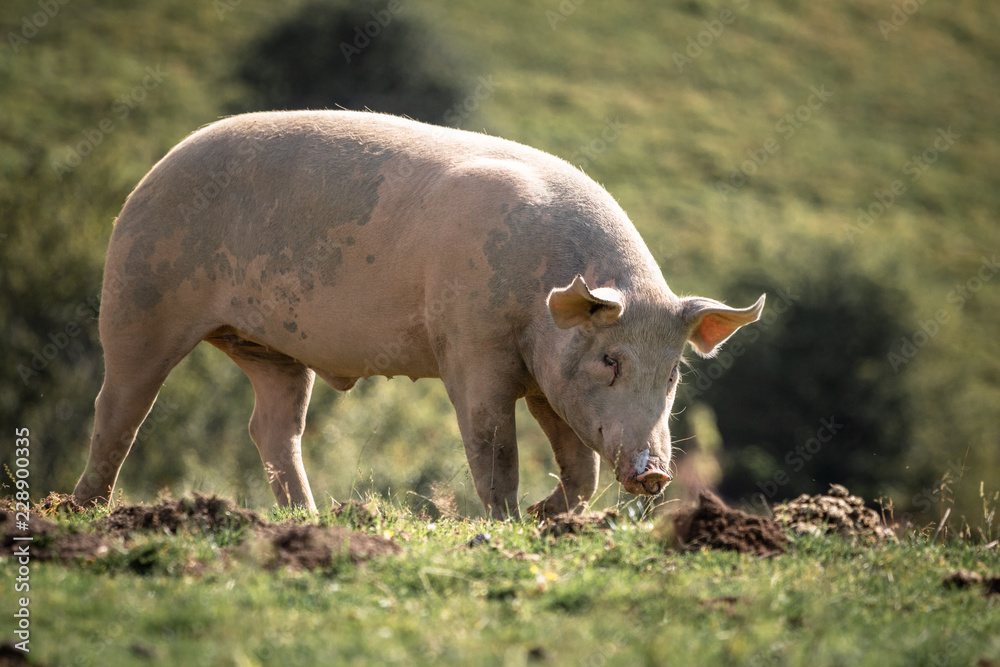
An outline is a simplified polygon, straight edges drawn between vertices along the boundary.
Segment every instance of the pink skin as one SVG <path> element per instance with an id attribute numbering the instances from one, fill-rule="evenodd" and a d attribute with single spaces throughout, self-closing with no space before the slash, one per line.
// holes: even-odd
<path id="1" fill-rule="evenodd" d="M 546 394 L 553 397 L 564 418 L 581 436 L 584 442 L 613 467 L 617 478 L 627 492 L 638 495 L 659 495 L 673 478 L 668 471 L 672 452 L 668 422 L 679 379 L 678 365 L 682 348 L 689 342 L 701 356 L 709 356 L 738 328 L 758 318 L 764 299 L 747 309 L 733 309 L 711 299 L 666 297 L 657 300 L 609 287 L 590 288 L 584 278 L 578 275 L 570 286 L 551 290 L 547 305 L 558 330 L 556 348 L 548 353 L 545 360 L 558 359 L 559 363 L 540 366 L 539 377 Z M 575 472 L 568 466 L 562 466 L 564 481 L 572 478 Z"/>
<path id="2" fill-rule="evenodd" d="M 338 111 L 250 113 L 225 119 L 191 134 L 157 164 L 129 196 L 115 224 L 107 254 L 99 322 L 105 367 L 86 467 L 73 493 L 81 504 L 109 501 L 122 464 L 168 373 L 201 341 L 219 348 L 248 376 L 256 398 L 249 429 L 278 504 L 316 508 L 303 463 L 302 442 L 309 399 L 316 376 L 340 392 L 373 375 L 441 379 L 454 406 L 474 485 L 487 514 L 495 519 L 520 516 L 515 404 L 522 397 L 550 441 L 560 473 L 556 490 L 528 510 L 540 516 L 583 509 L 596 491 L 602 457 L 628 492 L 658 494 L 670 480 L 670 415 L 680 355 L 688 341 L 702 356 L 710 356 L 733 332 L 759 317 L 764 297 L 750 308 L 734 309 L 714 300 L 673 295 L 635 227 L 611 196 L 574 166 L 536 150 L 483 134 L 431 126 L 382 114 Z M 204 195 L 206 182 L 215 184 L 214 195 Z"/>
<path id="3" fill-rule="evenodd" d="M 622 485 L 630 493 L 638 495 L 657 495 L 662 492 L 665 488 L 672 480 L 672 476 L 667 472 L 654 468 L 648 468 L 646 471 L 627 481 Z"/>

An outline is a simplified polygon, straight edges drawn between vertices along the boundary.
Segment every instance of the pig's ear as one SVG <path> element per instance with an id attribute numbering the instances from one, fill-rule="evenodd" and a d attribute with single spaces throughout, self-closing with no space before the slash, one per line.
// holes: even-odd
<path id="1" fill-rule="evenodd" d="M 741 327 L 758 320 L 764 306 L 766 295 L 762 295 L 754 305 L 743 309 L 733 309 L 715 300 L 698 297 L 689 297 L 682 299 L 682 316 L 690 328 L 688 338 L 698 354 L 704 357 L 711 357 L 720 345 Z"/>
<path id="2" fill-rule="evenodd" d="M 577 275 L 569 286 L 564 288 L 554 288 L 548 296 L 547 303 L 552 319 L 559 329 L 569 329 L 578 325 L 600 324 L 611 324 L 620 318 L 624 310 L 624 305 L 621 293 L 616 289 L 608 287 L 589 289 L 581 275 Z"/>

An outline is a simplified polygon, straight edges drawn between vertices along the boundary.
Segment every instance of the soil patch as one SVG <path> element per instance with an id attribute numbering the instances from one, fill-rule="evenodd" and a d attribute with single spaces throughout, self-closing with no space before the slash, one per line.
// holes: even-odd
<path id="1" fill-rule="evenodd" d="M 152 506 L 132 505 L 120 507 L 107 516 L 96 520 L 93 524 L 97 529 L 115 534 L 127 535 L 137 531 L 165 532 L 172 535 L 182 527 L 195 528 L 207 532 L 217 532 L 261 524 L 263 520 L 255 512 L 240 508 L 230 501 L 219 497 L 194 494 L 193 497 L 176 500 L 166 500 Z"/>
<path id="2" fill-rule="evenodd" d="M 52 492 L 36 504 L 34 510 L 45 516 L 49 516 L 54 514 L 63 513 L 77 514 L 86 512 L 88 509 L 80 505 L 72 495 Z"/>
<path id="3" fill-rule="evenodd" d="M 983 584 L 983 576 L 975 572 L 963 569 L 952 573 L 944 578 L 943 583 L 946 588 L 954 588 L 963 589 Z"/>
<path id="4" fill-rule="evenodd" d="M 968 570 L 960 569 L 946 576 L 943 580 L 943 585 L 947 588 L 966 589 L 976 587 L 982 589 L 984 595 L 989 596 L 1000 595 L 1000 577 L 985 577 L 976 572 Z"/>
<path id="5" fill-rule="evenodd" d="M 29 515 L 26 529 L 12 507 L 0 506 L 0 541 L 4 554 L 12 554 L 14 548 L 28 544 L 32 560 L 66 562 L 78 558 L 93 560 L 107 554 L 115 537 L 128 538 L 136 532 L 152 532 L 173 535 L 183 529 L 216 533 L 226 530 L 250 529 L 249 538 L 240 546 L 224 549 L 225 553 L 250 551 L 268 569 L 287 567 L 293 569 L 327 568 L 344 561 L 357 563 L 375 556 L 401 553 L 401 546 L 388 539 L 351 530 L 342 526 L 267 522 L 255 512 L 238 507 L 230 501 L 214 496 L 195 495 L 177 500 L 165 500 L 152 506 L 132 505 L 120 507 L 110 514 L 90 523 L 95 532 L 79 532 L 44 518 L 41 513 L 75 512 L 84 510 L 69 496 L 52 494 L 37 505 Z M 338 508 L 337 516 L 349 516 L 351 524 L 374 525 L 380 518 L 367 504 L 349 503 Z M 26 535 L 32 536 L 31 542 L 14 539 Z M 133 554 L 127 542 L 123 549 Z"/>
<path id="6" fill-rule="evenodd" d="M 38 561 L 56 561 L 65 562 L 80 558 L 91 560 L 107 553 L 111 547 L 102 536 L 84 532 L 65 532 L 55 523 L 30 513 L 27 530 L 24 530 L 15 512 L 0 509 L 0 542 L 5 555 L 12 554 L 14 549 L 28 545 L 31 559 Z M 31 541 L 16 540 L 15 537 L 28 535 L 32 537 Z"/>
<path id="7" fill-rule="evenodd" d="M 808 496 L 804 494 L 792 501 L 778 505 L 773 510 L 776 521 L 797 535 L 818 535 L 836 533 L 850 539 L 872 544 L 884 541 L 898 541 L 890 528 L 884 525 L 878 512 L 865 506 L 864 502 L 859 496 L 852 496 L 846 488 L 840 485 L 832 484 L 827 495 Z"/>
<path id="8" fill-rule="evenodd" d="M 788 541 L 781 527 L 772 520 L 727 507 L 719 498 L 710 492 L 704 491 L 699 494 L 699 503 L 697 507 L 681 510 L 672 515 L 674 541 L 682 548 L 689 550 L 704 548 L 731 550 L 743 553 L 754 553 L 760 556 L 769 556 L 785 552 Z"/>
<path id="9" fill-rule="evenodd" d="M 613 529 L 619 521 L 619 514 L 611 509 L 607 511 L 576 514 L 570 513 L 563 513 L 545 518 L 539 525 L 539 536 L 550 536 L 557 537 L 565 535 L 578 535 L 595 530 L 606 530 Z"/>
<path id="10" fill-rule="evenodd" d="M 351 531 L 341 526 L 319 526 L 311 524 L 267 524 L 256 527 L 256 537 L 250 547 L 251 551 L 264 551 L 264 568 L 272 570 L 284 567 L 297 570 L 327 568 L 345 559 L 353 563 L 358 563 L 372 557 L 399 553 L 403 550 L 397 543 L 385 538 Z"/>
<path id="11" fill-rule="evenodd" d="M 12 641 L 5 641 L 0 644 L 0 667 L 17 667 L 28 664 L 25 653 L 17 649 Z"/>
<path id="12" fill-rule="evenodd" d="M 340 519 L 345 520 L 351 525 L 358 528 L 364 528 L 376 526 L 380 523 L 380 516 L 378 512 L 375 508 L 374 503 L 370 501 L 366 503 L 358 500 L 352 500 L 345 503 L 339 503 L 335 501 L 332 507 L 332 515 Z"/>
<path id="13" fill-rule="evenodd" d="M 700 601 L 699 605 L 715 609 L 722 609 L 727 616 L 732 616 L 736 615 L 738 605 L 743 602 L 742 598 L 738 596 L 724 596 Z"/>

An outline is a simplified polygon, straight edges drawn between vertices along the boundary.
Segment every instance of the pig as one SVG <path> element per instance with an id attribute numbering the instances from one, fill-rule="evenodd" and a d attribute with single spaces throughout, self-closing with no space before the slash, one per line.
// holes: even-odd
<path id="1" fill-rule="evenodd" d="M 760 317 L 766 296 L 740 310 L 708 298 L 674 296 L 638 232 L 614 199 L 579 169 L 549 154 L 503 139 L 372 112 L 294 111 L 244 114 L 220 120 L 189 135 L 156 164 L 129 196 L 113 228 L 106 259 L 98 326 L 105 356 L 105 379 L 99 393 L 88 461 L 73 494 L 80 503 L 108 502 L 124 460 L 168 373 L 202 340 L 222 350 L 249 377 L 256 399 L 249 427 L 278 503 L 316 509 L 300 450 L 307 408 L 316 375 L 341 392 L 368 376 L 440 378 L 455 409 L 474 485 L 489 517 L 519 517 L 515 402 L 522 397 L 551 443 L 560 474 L 555 491 L 527 509 L 538 517 L 583 509 L 595 492 L 602 458 L 629 494 L 657 495 L 671 480 L 670 416 L 686 342 L 701 356 L 711 356 L 736 330 Z"/>

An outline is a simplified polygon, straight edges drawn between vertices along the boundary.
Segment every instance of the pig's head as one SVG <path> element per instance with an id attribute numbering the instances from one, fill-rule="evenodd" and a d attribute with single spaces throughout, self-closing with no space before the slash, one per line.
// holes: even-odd
<path id="1" fill-rule="evenodd" d="M 580 275 L 568 287 L 552 289 L 547 301 L 550 316 L 558 329 L 553 358 L 545 360 L 544 378 L 538 378 L 550 403 L 584 442 L 613 467 L 617 478 L 631 494 L 658 495 L 670 480 L 671 440 L 668 421 L 680 376 L 679 364 L 685 343 L 689 341 L 700 356 L 712 356 L 720 345 L 742 326 L 758 320 L 764 304 L 764 295 L 750 308 L 733 309 L 717 301 L 696 297 L 678 298 L 666 291 L 661 298 L 631 298 L 611 287 L 590 289 Z"/>

